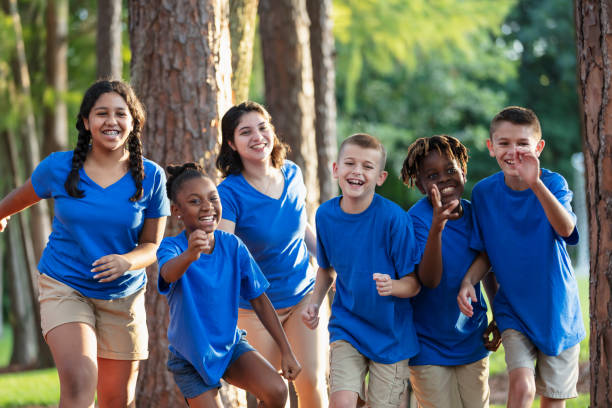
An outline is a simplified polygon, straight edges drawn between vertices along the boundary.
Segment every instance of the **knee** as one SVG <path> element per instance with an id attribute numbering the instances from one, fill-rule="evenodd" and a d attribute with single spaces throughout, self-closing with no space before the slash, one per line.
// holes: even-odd
<path id="1" fill-rule="evenodd" d="M 330 408 L 354 408 L 358 402 L 356 397 L 345 392 L 341 392 L 339 393 L 335 393 L 331 395 L 330 402 Z"/>
<path id="2" fill-rule="evenodd" d="M 95 366 L 92 367 L 75 365 L 64 369 L 60 374 L 60 398 L 69 405 L 76 406 L 88 406 L 94 402 L 94 398 L 97 382 L 97 370 Z"/>
<path id="3" fill-rule="evenodd" d="M 514 376 L 510 379 L 510 383 L 509 392 L 516 400 L 525 401 L 529 401 L 535 398 L 536 389 L 535 385 L 535 381 L 532 375 L 521 375 L 519 376 Z"/>
<path id="4" fill-rule="evenodd" d="M 287 400 L 288 394 L 288 390 L 286 385 L 282 379 L 279 376 L 278 379 L 269 383 L 265 390 L 258 397 L 259 400 L 263 402 L 264 406 L 267 408 L 283 408 Z"/>

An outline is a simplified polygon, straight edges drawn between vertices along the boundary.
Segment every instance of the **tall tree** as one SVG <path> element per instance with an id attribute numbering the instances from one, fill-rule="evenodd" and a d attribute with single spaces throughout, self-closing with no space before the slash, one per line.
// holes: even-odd
<path id="1" fill-rule="evenodd" d="M 121 24 L 122 0 L 98 0 L 97 36 L 96 41 L 97 69 L 97 78 L 122 78 L 123 61 L 121 52 L 122 42 L 122 28 Z"/>
<path id="2" fill-rule="evenodd" d="M 575 0 L 575 15 L 577 46 L 578 75 L 586 182 L 586 196 L 589 224 L 590 268 L 591 268 L 590 285 L 590 354 L 591 384 L 590 388 L 591 408 L 612 406 L 612 331 L 610 324 L 610 311 L 612 307 L 612 205 L 612 114 L 612 0 Z"/>
<path id="3" fill-rule="evenodd" d="M 227 3 L 215 0 L 181 0 L 152 8 L 147 0 L 129 0 L 128 5 L 130 41 L 132 52 L 131 71 L 132 83 L 146 107 L 148 116 L 143 138 L 145 155 L 161 165 L 191 161 L 200 161 L 211 176 L 215 175 L 216 150 L 220 141 L 220 117 L 231 105 L 231 69 L 230 40 Z M 149 330 L 149 359 L 141 364 L 137 394 L 138 405 L 145 407 L 164 407 L 185 405 L 179 393 L 174 391 L 174 381 L 166 369 L 168 308 L 165 298 L 157 293 L 157 266 L 147 269 L 148 281 L 146 302 Z M 238 406 L 235 395 L 224 390 L 222 394 L 226 407 Z M 168 233 L 177 233 L 175 226 Z"/>
<path id="4" fill-rule="evenodd" d="M 68 143 L 67 107 L 65 99 L 67 88 L 68 17 L 68 0 L 51 0 L 47 2 L 46 17 L 46 55 L 45 76 L 46 88 L 44 104 L 43 147 L 43 154 L 46 156 L 52 152 L 67 149 Z"/>
<path id="5" fill-rule="evenodd" d="M 315 142 L 315 109 L 313 75 L 309 36 L 309 20 L 306 8 L 306 0 L 261 0 L 259 5 L 260 29 L 263 56 L 265 83 L 265 100 L 277 133 L 292 149 L 289 156 L 302 170 L 307 191 L 307 206 L 311 215 L 319 202 L 319 188 L 317 180 L 317 158 Z"/>
<path id="6" fill-rule="evenodd" d="M 240 103 L 248 99 L 250 79 L 251 75 L 253 56 L 253 42 L 255 33 L 258 2 L 260 0 L 230 0 L 230 27 L 232 59 L 232 90 L 234 103 Z"/>
<path id="7" fill-rule="evenodd" d="M 317 174 L 320 192 L 320 202 L 326 201 L 335 196 L 337 192 L 336 184 L 332 176 L 332 164 L 337 154 L 335 80 L 335 70 L 334 61 L 335 49 L 331 14 L 332 10 L 332 0 L 307 0 L 307 9 L 310 20 L 310 46 L 313 70 L 315 101 L 315 110 L 316 114 L 315 125 L 318 166 Z"/>

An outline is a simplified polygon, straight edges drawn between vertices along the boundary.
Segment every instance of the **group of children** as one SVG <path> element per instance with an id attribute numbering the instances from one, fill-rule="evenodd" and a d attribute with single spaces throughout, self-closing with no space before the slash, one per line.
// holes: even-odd
<path id="1" fill-rule="evenodd" d="M 420 407 L 487 407 L 489 403 L 488 356 L 503 341 L 509 374 L 508 407 L 530 407 L 536 392 L 541 395 L 541 407 L 563 407 L 566 399 L 576 397 L 579 343 L 585 337 L 576 282 L 565 245 L 577 243 L 576 219 L 570 205 L 572 195 L 562 175 L 540 168 L 538 158 L 544 146 L 539 122 L 532 110 L 509 106 L 493 118 L 487 148 L 502 170 L 475 185 L 471 202 L 463 198 L 469 152 L 458 139 L 443 134 L 419 139 L 410 145 L 401 173 L 404 184 L 417 188 L 425 196 L 407 211 L 374 192 L 385 180 L 386 150 L 376 138 L 366 134 L 354 134 L 343 141 L 332 169 L 342 194 L 320 205 L 316 214 L 316 281 L 299 316 L 308 328 L 317 329 L 330 287 L 336 285 L 329 324 L 329 405 L 335 408 L 367 405 L 374 408 L 400 406 L 410 380 Z M 168 215 L 168 202 L 162 197 L 164 175 L 154 163 L 145 160 L 144 174 L 133 154 L 124 149 L 133 125 L 132 111 L 116 100 L 104 103 L 105 113 L 117 111 L 119 118 L 103 118 L 98 132 L 87 119 L 84 127 L 94 135 L 79 142 L 80 151 L 52 155 L 40 164 L 23 192 L 12 193 L 0 202 L 0 232 L 11 215 L 44 197 L 56 197 L 56 219 L 47 252 L 94 264 L 94 281 L 110 287 L 103 297 L 80 284 L 81 269 L 73 273 L 75 280 L 56 271 L 68 268 L 50 256 L 39 266 L 52 290 L 62 284 L 86 299 L 115 299 L 142 295 L 143 266 L 151 262 L 151 252 L 156 246 L 159 267 L 158 290 L 167 297 L 170 309 L 168 368 L 190 407 L 215 407 L 221 378 L 254 394 L 265 407 L 283 407 L 287 398 L 286 386 L 275 368 L 249 344 L 246 332 L 238 327 L 239 303 L 247 301 L 280 350 L 280 371 L 287 380 L 296 380 L 302 368 L 275 310 L 266 293 L 270 285 L 245 244 L 235 235 L 218 229 L 223 214 L 222 199 L 213 180 L 195 162 L 169 167 L 166 188 L 170 213 L 182 222 L 184 230 L 172 237 L 161 238 L 163 216 Z M 125 196 L 137 208 L 118 223 L 129 224 L 130 215 L 136 236 L 126 236 L 123 252 L 111 244 L 117 233 L 85 247 L 92 253 L 69 253 L 70 231 L 64 232 L 64 222 L 79 230 L 79 216 L 61 205 L 64 199 L 105 200 L 98 190 L 118 188 L 131 175 L 137 190 Z M 47 336 L 60 371 L 63 400 L 72 402 L 76 361 Z M 96 322 L 84 317 L 70 332 L 94 338 L 98 351 L 106 345 L 98 331 L 83 334 L 83 323 L 97 328 Z M 96 176 L 95 162 L 123 162 L 115 173 Z M 489 325 L 480 284 L 482 280 L 492 305 L 494 320 Z M 143 356 L 108 353 L 105 359 L 138 360 Z M 47 322 L 43 314 L 44 333 L 53 333 L 62 322 Z M 127 98 L 111 88 L 96 98 L 120 97 L 129 105 Z M 41 290 L 41 308 L 59 304 Z M 109 203 L 108 214 L 121 215 L 116 203 Z M 77 232 L 79 239 L 92 241 L 86 228 Z M 81 218 L 94 216 L 83 201 Z M 252 146 L 265 149 L 265 136 Z M 82 112 L 80 118 L 89 119 L 89 112 Z"/>

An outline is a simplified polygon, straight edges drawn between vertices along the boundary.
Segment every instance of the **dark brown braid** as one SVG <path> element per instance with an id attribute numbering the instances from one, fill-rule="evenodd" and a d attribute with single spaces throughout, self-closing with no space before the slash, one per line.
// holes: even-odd
<path id="1" fill-rule="evenodd" d="M 129 161 L 130 170 L 136 186 L 136 192 L 129 200 L 136 201 L 142 197 L 143 193 L 142 181 L 144 180 L 144 173 L 141 141 L 140 137 L 145 121 L 145 115 L 144 108 L 129 85 L 121 81 L 112 80 L 98 80 L 85 93 L 77 118 L 76 127 L 79 133 L 72 160 L 71 170 L 65 182 L 65 188 L 69 195 L 76 198 L 83 198 L 84 192 L 78 188 L 80 179 L 79 170 L 82 168 L 90 148 L 91 134 L 85 127 L 84 118 L 88 118 L 91 110 L 100 96 L 105 93 L 115 92 L 125 100 L 133 120 L 133 129 L 128 138 L 127 145 L 130 154 Z"/>
<path id="2" fill-rule="evenodd" d="M 467 174 L 468 150 L 457 138 L 446 135 L 435 135 L 428 138 L 420 138 L 413 142 L 408 148 L 401 172 L 401 176 L 402 180 L 407 186 L 412 187 L 416 185 L 421 163 L 428 154 L 433 151 L 437 151 L 440 155 L 445 156 L 452 160 L 456 160 L 464 173 Z"/>
<path id="3" fill-rule="evenodd" d="M 172 201 L 176 203 L 176 197 L 185 181 L 195 178 L 210 178 L 206 173 L 204 169 L 200 164 L 193 162 L 187 162 L 182 165 L 168 165 L 166 169 L 169 175 L 167 179 L 166 186 L 167 197 Z"/>

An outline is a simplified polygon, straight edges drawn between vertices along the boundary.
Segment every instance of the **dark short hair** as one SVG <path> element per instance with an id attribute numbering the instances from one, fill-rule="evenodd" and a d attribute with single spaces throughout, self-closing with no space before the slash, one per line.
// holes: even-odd
<path id="1" fill-rule="evenodd" d="M 271 155 L 272 166 L 279 169 L 283 164 L 289 149 L 287 145 L 279 140 L 271 122 L 271 116 L 263 106 L 255 102 L 250 101 L 246 101 L 229 109 L 224 115 L 221 122 L 222 140 L 219 154 L 216 161 L 216 166 L 225 178 L 230 174 L 239 174 L 243 168 L 243 164 L 238 153 L 230 147 L 229 142 L 234 142 L 234 134 L 242 116 L 247 113 L 254 112 L 261 114 L 271 127 L 274 134 L 274 143 Z"/>
<path id="2" fill-rule="evenodd" d="M 533 110 L 518 106 L 508 106 L 500 111 L 492 120 L 490 126 L 490 138 L 492 139 L 494 133 L 502 122 L 509 122 L 516 125 L 522 125 L 531 127 L 538 140 L 542 136 L 540 123 L 537 116 Z"/>
<path id="3" fill-rule="evenodd" d="M 457 138 L 447 135 L 435 135 L 428 138 L 420 138 L 415 141 L 408 147 L 407 154 L 402 167 L 401 173 L 402 181 L 409 187 L 415 186 L 417 181 L 422 161 L 433 151 L 438 152 L 441 156 L 445 156 L 452 160 L 456 160 L 465 175 L 467 172 L 468 150 Z"/>
<path id="4" fill-rule="evenodd" d="M 190 179 L 197 178 L 210 179 L 214 183 L 214 182 L 206 173 L 204 169 L 200 164 L 193 162 L 187 162 L 181 165 L 168 165 L 166 168 L 168 175 L 166 186 L 167 197 L 173 202 L 176 202 L 176 198 L 183 184 Z"/>
<path id="5" fill-rule="evenodd" d="M 380 141 L 375 137 L 365 133 L 358 133 L 350 136 L 345 139 L 341 144 L 338 150 L 338 158 L 340 158 L 343 151 L 346 145 L 355 145 L 364 148 L 372 149 L 377 150 L 381 153 L 381 171 L 384 170 L 386 162 L 386 157 L 387 155 L 386 150 Z"/>

